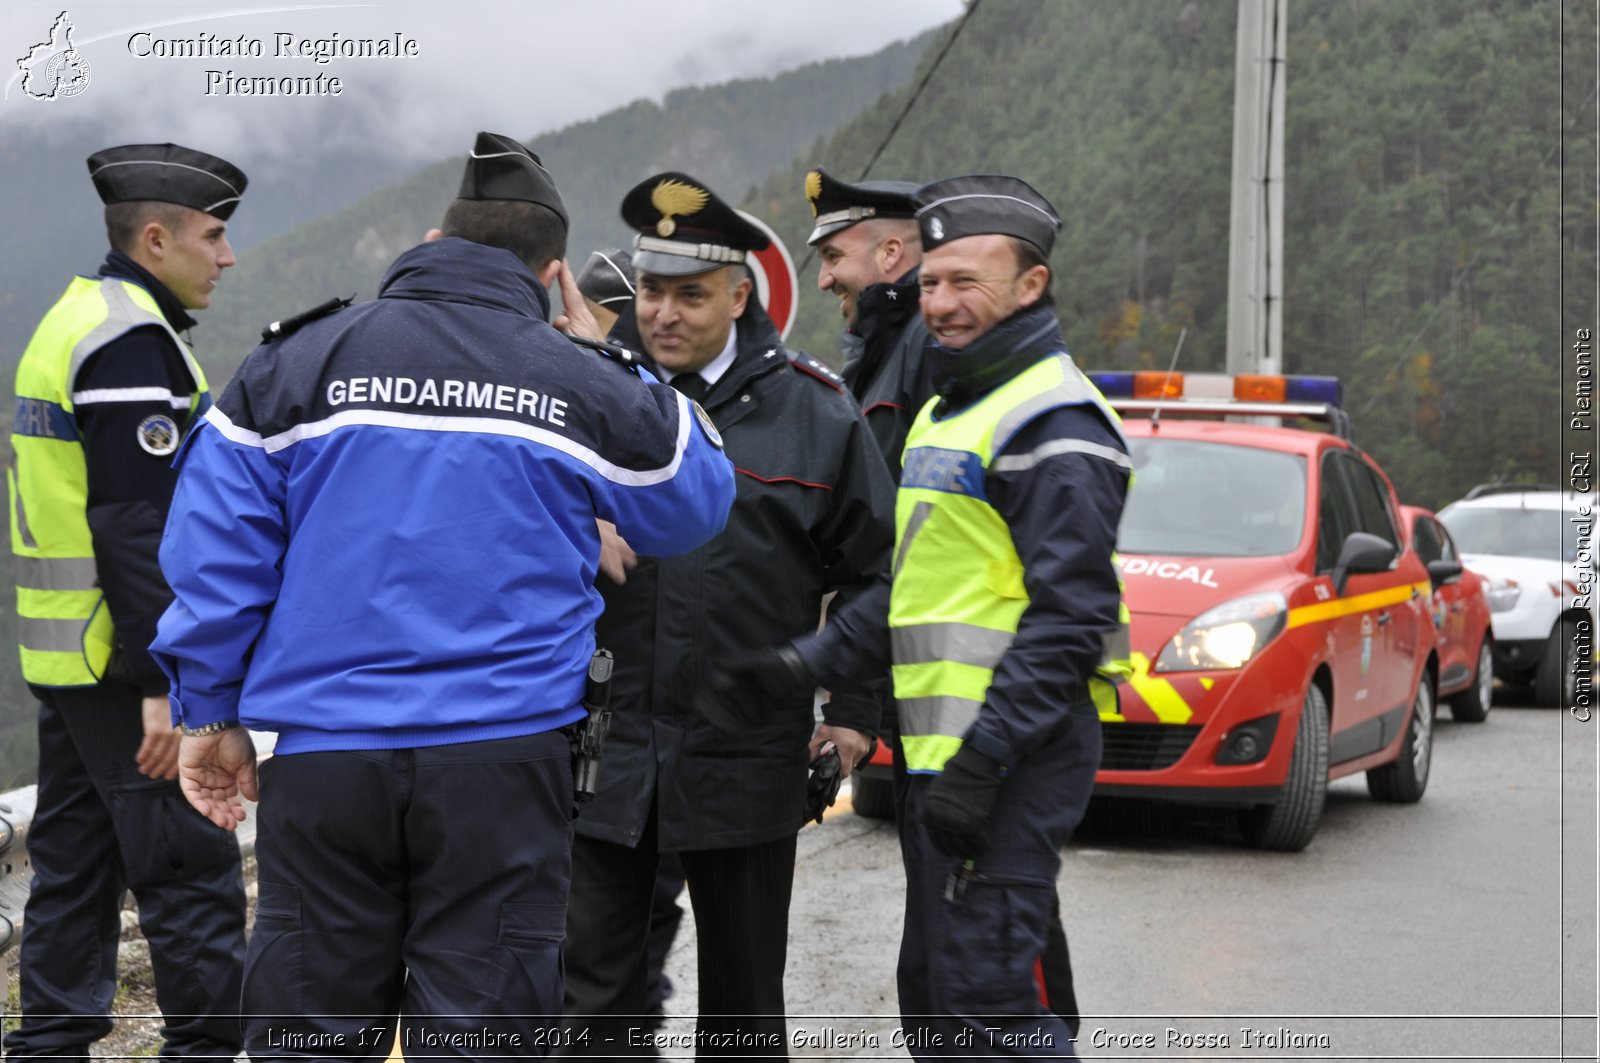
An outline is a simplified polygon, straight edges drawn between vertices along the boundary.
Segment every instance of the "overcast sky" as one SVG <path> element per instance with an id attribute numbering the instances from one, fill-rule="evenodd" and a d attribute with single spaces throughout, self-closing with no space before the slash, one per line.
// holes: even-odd
<path id="1" fill-rule="evenodd" d="M 48 38 L 62 4 L 10 3 L 1 14 L 5 86 L 0 122 L 64 130 L 74 123 L 113 124 L 125 141 L 177 139 L 226 156 L 248 142 L 249 154 L 292 152 L 295 128 L 320 127 L 324 136 L 393 153 L 398 132 L 418 158 L 434 158 L 459 151 L 464 131 L 488 129 L 525 137 L 590 118 L 642 96 L 658 99 L 671 88 L 767 74 L 830 57 L 865 54 L 959 16 L 961 0 L 396 0 L 364 4 L 158 5 L 102 1 L 68 5 L 77 50 L 89 68 L 89 82 L 78 95 L 39 101 L 26 94 L 16 62 Z M 281 33 L 297 40 L 382 39 L 414 42 L 415 56 L 394 58 L 275 58 Z M 342 93 L 281 100 L 226 93 L 228 72 L 237 78 L 338 77 Z M 185 57 L 160 54 L 242 37 L 263 55 Z M 34 53 L 40 66 L 48 64 L 48 49 Z"/>

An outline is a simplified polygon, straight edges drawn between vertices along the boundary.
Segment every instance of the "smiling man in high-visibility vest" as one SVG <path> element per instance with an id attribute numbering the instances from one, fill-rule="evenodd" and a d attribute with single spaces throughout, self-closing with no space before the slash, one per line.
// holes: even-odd
<path id="1" fill-rule="evenodd" d="M 156 556 L 176 480 L 171 458 L 209 400 L 205 377 L 182 334 L 195 324 L 188 312 L 207 308 L 223 271 L 235 263 L 225 229 L 246 185 L 245 174 L 221 159 L 170 143 L 113 147 L 88 158 L 91 179 L 103 202 L 111 250 L 95 275 L 77 277 L 43 319 L 18 365 L 10 497 L 22 672 L 39 706 L 39 788 L 27 845 L 34 873 L 21 948 L 21 1025 L 4 1039 L 11 1057 L 87 1058 L 89 1044 L 110 1032 L 122 894 L 131 888 L 150 949 L 158 1000 L 166 1016 L 163 1055 L 233 1056 L 241 1046 L 238 1011 L 244 939 L 244 900 L 239 847 L 232 837 L 189 808 L 175 783 L 179 737 L 171 720 L 167 680 L 147 651 L 171 595 Z"/>
<path id="2" fill-rule="evenodd" d="M 898 494 L 893 572 L 874 603 L 865 598 L 836 614 L 822 633 L 735 663 L 713 682 L 709 696 L 814 683 L 838 690 L 891 662 L 904 754 L 911 781 L 905 804 L 906 918 L 899 965 L 900 1009 L 915 1057 L 1073 1056 L 1068 1026 L 1037 999 L 1032 961 L 1043 950 L 1062 847 L 1083 815 L 1101 755 L 1099 707 L 1114 705 L 1116 680 L 1126 672 L 1126 620 L 1114 558 L 1115 537 L 1132 468 L 1117 418 L 1065 351 L 1051 294 L 1048 255 L 1061 221 L 1046 199 L 1018 178 L 980 174 L 934 182 L 915 193 L 922 242 L 921 313 L 933 342 L 926 351 L 938 396 L 925 405 L 910 429 Z"/>

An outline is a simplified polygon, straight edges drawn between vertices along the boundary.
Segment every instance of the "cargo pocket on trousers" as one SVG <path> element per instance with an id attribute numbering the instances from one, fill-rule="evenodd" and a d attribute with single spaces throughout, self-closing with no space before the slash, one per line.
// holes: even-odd
<path id="1" fill-rule="evenodd" d="M 144 884 L 190 878 L 239 860 L 238 843 L 232 834 L 217 827 L 189 806 L 175 782 L 156 780 L 111 788 L 108 796 L 129 886 L 136 889 Z"/>
<path id="2" fill-rule="evenodd" d="M 254 926 L 247 951 L 242 1012 L 258 1019 L 298 1020 L 303 1013 L 303 929 L 299 891 L 295 886 L 261 879 Z"/>
<path id="3" fill-rule="evenodd" d="M 1012 882 L 972 882 L 959 902 L 944 901 L 940 906 L 944 952 L 937 961 L 943 969 L 949 996 L 935 1004 L 956 1014 L 979 1015 L 1012 1013 L 1027 1014 L 1030 1000 L 1038 1000 L 1033 978 L 1034 965 L 1042 950 L 1050 894 L 1049 887 Z M 1029 933 L 1031 923 L 1040 936 Z"/>
<path id="4" fill-rule="evenodd" d="M 553 1016 L 561 1016 L 563 1005 L 562 992 L 563 980 L 562 947 L 565 934 L 566 906 L 557 904 L 509 903 L 502 905 L 498 945 L 502 967 L 502 985 L 498 999 L 505 1003 L 511 1013 Z"/>

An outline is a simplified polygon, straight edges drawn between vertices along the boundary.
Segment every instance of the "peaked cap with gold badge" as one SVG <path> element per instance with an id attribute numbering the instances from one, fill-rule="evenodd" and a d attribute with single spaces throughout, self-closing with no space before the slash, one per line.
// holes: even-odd
<path id="1" fill-rule="evenodd" d="M 667 276 L 690 275 L 728 265 L 745 263 L 747 252 L 764 250 L 771 243 L 765 233 L 729 206 L 697 179 L 679 172 L 664 172 L 646 179 L 626 193 L 621 205 L 621 215 L 626 224 L 639 232 L 634 241 L 633 265 L 637 272 Z"/>
<path id="2" fill-rule="evenodd" d="M 815 226 L 807 241 L 811 246 L 834 233 L 871 218 L 891 218 L 910 219 L 915 216 L 914 194 L 919 186 L 916 182 L 884 180 L 864 181 L 852 184 L 839 180 L 820 167 L 806 174 L 805 193 L 815 216 Z"/>

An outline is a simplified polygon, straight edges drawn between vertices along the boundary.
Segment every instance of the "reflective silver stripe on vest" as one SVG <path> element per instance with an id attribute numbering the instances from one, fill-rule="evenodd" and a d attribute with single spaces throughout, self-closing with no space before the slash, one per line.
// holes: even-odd
<path id="1" fill-rule="evenodd" d="M 962 737 L 977 720 L 982 702 L 950 695 L 932 696 L 896 700 L 900 729 L 903 736 L 943 735 Z"/>
<path id="2" fill-rule="evenodd" d="M 1100 663 L 1103 667 L 1114 662 L 1129 660 L 1131 654 L 1131 641 L 1129 627 L 1125 622 L 1115 629 L 1102 633 L 1102 649 Z"/>
<path id="3" fill-rule="evenodd" d="M 891 575 L 898 576 L 905 556 L 913 540 L 933 511 L 933 503 L 924 501 L 916 503 L 908 520 L 907 525 L 894 559 Z"/>
<path id="4" fill-rule="evenodd" d="M 31 533 L 26 517 L 23 494 L 19 483 L 14 493 L 14 513 L 15 525 L 19 538 L 26 547 L 37 550 L 39 545 Z M 10 473 L 16 483 L 16 471 L 14 461 Z"/>
<path id="5" fill-rule="evenodd" d="M 1056 439 L 1048 442 L 1026 454 L 1001 457 L 994 461 L 992 468 L 997 472 L 1018 472 L 1030 469 L 1047 458 L 1066 453 L 1081 453 L 1107 460 L 1121 467 L 1133 469 L 1131 458 L 1126 454 L 1104 445 L 1078 439 Z"/>
<path id="6" fill-rule="evenodd" d="M 1014 641 L 1015 633 L 956 622 L 940 622 L 893 628 L 891 632 L 893 661 L 897 665 L 949 662 L 993 669 Z"/>
<path id="7" fill-rule="evenodd" d="M 76 345 L 72 351 L 67 380 L 68 391 L 83 363 L 92 353 L 134 327 L 153 324 L 162 328 L 174 341 L 185 362 L 196 390 L 200 390 L 201 374 L 188 346 L 160 313 L 151 313 L 134 302 L 119 279 L 107 278 L 101 281 L 98 289 L 108 309 L 107 317 Z"/>
<path id="8" fill-rule="evenodd" d="M 19 616 L 17 620 L 20 645 L 23 649 L 42 652 L 82 653 L 84 632 L 88 623 L 87 619 L 35 618 Z"/>
<path id="9" fill-rule="evenodd" d="M 1069 356 L 1061 353 L 1055 357 L 1062 369 L 1063 379 L 1059 384 L 1042 393 L 1029 398 L 1008 412 L 998 423 L 992 438 L 997 447 L 1002 447 L 1029 421 L 1041 413 L 1058 406 L 1091 403 L 1100 408 L 1103 401 Z M 1113 430 L 1121 437 L 1115 417 L 1107 417 Z"/>
<path id="10" fill-rule="evenodd" d="M 60 591 L 95 590 L 99 581 L 94 557 L 64 558 L 36 557 L 16 555 L 14 561 L 17 586 L 26 589 Z"/>

